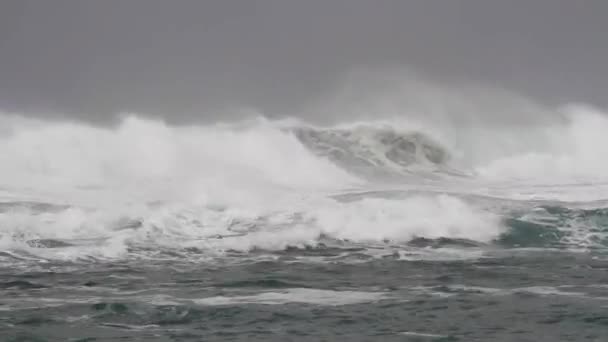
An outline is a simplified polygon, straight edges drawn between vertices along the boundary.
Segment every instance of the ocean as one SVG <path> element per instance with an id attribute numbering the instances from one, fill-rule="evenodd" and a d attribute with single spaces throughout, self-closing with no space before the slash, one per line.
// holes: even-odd
<path id="1" fill-rule="evenodd" d="M 344 120 L 317 126 L 301 120 L 257 118 L 230 122 L 180 125 L 128 114 L 115 126 L 96 126 L 79 122 L 36 119 L 7 114 L 0 115 L 0 341 L 532 341 L 608 341 L 608 116 L 597 109 L 571 105 L 538 120 L 502 120 L 463 116 L 456 120 L 398 117 L 375 120 Z"/>

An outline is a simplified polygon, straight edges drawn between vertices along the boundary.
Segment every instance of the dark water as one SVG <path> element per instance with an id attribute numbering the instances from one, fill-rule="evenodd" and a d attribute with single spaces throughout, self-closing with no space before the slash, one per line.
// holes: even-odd
<path id="1" fill-rule="evenodd" d="M 502 207 L 495 206 L 490 199 L 470 197 L 469 202 L 484 202 L 501 216 L 505 231 L 490 242 L 450 238 L 414 238 L 407 242 L 389 241 L 370 243 L 319 236 L 318 241 L 308 247 L 290 247 L 273 251 L 258 249 L 247 251 L 229 250 L 220 256 L 208 257 L 205 250 L 193 248 L 164 249 L 156 245 L 130 244 L 127 256 L 104 260 L 86 255 L 61 261 L 59 255 L 78 242 L 53 239 L 31 239 L 26 242 L 32 249 L 0 251 L 0 341 L 449 341 L 608 341 L 608 210 L 597 203 L 582 205 L 546 202 L 511 202 L 500 200 Z M 336 199 L 344 202 L 373 197 L 373 192 Z M 55 250 L 54 258 L 43 258 L 32 250 Z M 44 213 L 67 209 L 26 205 Z M 3 210 L 8 213 L 25 203 L 4 204 Z M 137 231 L 144 222 L 120 227 Z M 383 199 L 403 194 L 382 192 Z"/>
<path id="2" fill-rule="evenodd" d="M 605 341 L 608 337 L 608 256 L 600 252 L 570 252 L 563 250 L 505 248 L 495 245 L 482 247 L 457 247 L 480 256 L 458 260 L 409 260 L 398 254 L 388 254 L 380 258 L 371 258 L 354 250 L 344 253 L 334 248 L 322 247 L 266 254 L 257 260 L 253 257 L 229 258 L 213 263 L 159 262 L 127 261 L 108 263 L 32 263 L 26 261 L 0 269 L 0 335 L 3 341 L 370 341 Z"/>

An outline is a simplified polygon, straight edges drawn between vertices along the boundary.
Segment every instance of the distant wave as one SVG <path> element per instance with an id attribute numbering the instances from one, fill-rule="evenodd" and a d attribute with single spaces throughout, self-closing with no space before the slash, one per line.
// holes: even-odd
<path id="1" fill-rule="evenodd" d="M 409 122 L 407 118 L 378 121 L 362 121 L 328 127 L 319 127 L 296 121 L 271 121 L 263 118 L 235 123 L 192 126 L 171 126 L 156 120 L 128 116 L 115 128 L 102 128 L 80 123 L 35 121 L 0 116 L 4 130 L 0 134 L 0 177 L 4 184 L 41 189 L 51 186 L 88 187 L 132 184 L 143 181 L 160 184 L 170 182 L 176 186 L 212 179 L 227 182 L 269 184 L 299 188 L 341 188 L 365 181 L 382 181 L 397 175 L 414 175 L 443 174 L 476 176 L 492 180 L 525 179 L 539 181 L 582 179 L 601 179 L 608 171 L 608 161 L 601 156 L 608 155 L 608 115 L 581 106 L 566 110 L 567 120 L 543 124 L 511 126 L 469 124 L 462 126 L 428 122 Z"/>

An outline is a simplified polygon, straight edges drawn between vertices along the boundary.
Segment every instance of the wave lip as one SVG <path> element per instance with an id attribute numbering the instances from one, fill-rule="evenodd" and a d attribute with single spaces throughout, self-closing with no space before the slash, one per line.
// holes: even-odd
<path id="1" fill-rule="evenodd" d="M 293 129 L 294 133 L 303 144 L 317 155 L 330 160 L 344 169 L 369 179 L 385 178 L 390 176 L 405 175 L 419 171 L 448 171 L 449 153 L 445 148 L 424 133 L 416 131 L 401 132 L 389 127 L 380 127 L 372 125 L 363 125 L 358 127 L 344 128 L 321 128 L 299 127 Z"/>

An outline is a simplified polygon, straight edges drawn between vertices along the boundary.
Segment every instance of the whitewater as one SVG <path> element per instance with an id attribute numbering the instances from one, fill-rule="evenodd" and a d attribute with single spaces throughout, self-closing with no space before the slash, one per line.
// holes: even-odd
<path id="1" fill-rule="evenodd" d="M 0 313 L 13 313 L 0 319 L 0 330 L 38 340 L 143 338 L 157 341 L 248 336 L 250 341 L 291 336 L 318 339 L 337 334 L 337 326 L 359 321 L 359 328 L 346 328 L 339 335 L 351 339 L 374 331 L 385 340 L 487 340 L 503 335 L 468 324 L 471 311 L 481 326 L 515 323 L 520 335 L 540 342 L 538 325 L 565 322 L 564 327 L 543 335 L 549 340 L 568 340 L 569 330 L 587 326 L 590 340 L 604 336 L 606 318 L 601 312 L 608 294 L 604 285 L 608 240 L 608 114 L 588 105 L 572 105 L 551 109 L 534 106 L 496 109 L 508 114 L 483 116 L 478 111 L 446 117 L 446 103 L 434 112 L 351 119 L 322 124 L 295 118 L 273 119 L 260 116 L 228 122 L 179 125 L 137 114 L 125 113 L 116 125 L 99 126 L 75 121 L 38 119 L 14 113 L 0 113 L 0 273 Z M 571 322 L 563 312 L 564 307 L 579 314 Z M 262 323 L 246 319 L 251 316 L 269 317 Z M 407 311 L 412 310 L 427 318 L 415 320 Z M 555 311 L 544 311 L 548 302 L 557 305 Z M 432 317 L 457 323 L 436 324 Z M 278 330 L 285 324 L 291 332 L 286 335 Z M 398 324 L 387 317 L 397 317 L 407 325 Z M 311 329 L 311 324 L 323 324 L 320 330 Z M 352 322 L 343 323 L 345 311 Z M 489 300 L 493 309 L 484 311 Z"/>
<path id="2" fill-rule="evenodd" d="M 406 120 L 349 122 L 328 127 L 315 126 L 296 120 L 269 120 L 261 117 L 234 123 L 179 127 L 129 114 L 116 126 L 100 128 L 81 123 L 41 121 L 3 114 L 3 132 L 0 138 L 1 240 L 4 249 L 51 258 L 126 257 L 137 253 L 134 246 L 153 245 L 170 249 L 200 248 L 217 255 L 229 250 L 282 249 L 288 246 L 315 246 L 322 237 L 341 241 L 405 243 L 415 238 L 456 238 L 489 243 L 508 230 L 501 218 L 505 206 L 526 200 L 543 200 L 547 203 L 585 201 L 592 207 L 608 195 L 606 185 L 608 143 L 604 134 L 608 126 L 608 118 L 600 111 L 581 107 L 564 109 L 554 124 L 518 127 L 470 127 L 465 131 L 452 127 L 436 127 Z M 54 241 L 66 248 L 42 249 L 31 241 Z M 389 191 L 398 196 L 369 196 L 354 200 L 359 193 Z M 581 241 L 581 248 L 593 241 Z"/>

